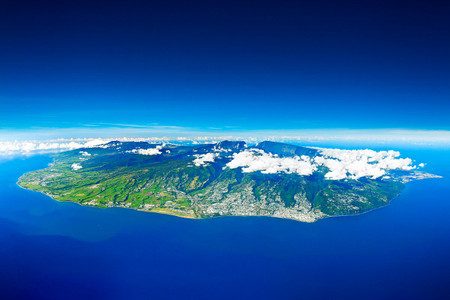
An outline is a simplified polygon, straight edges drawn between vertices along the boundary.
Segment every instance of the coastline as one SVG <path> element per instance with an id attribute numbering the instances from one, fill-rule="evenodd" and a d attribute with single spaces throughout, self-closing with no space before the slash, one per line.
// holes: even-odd
<path id="1" fill-rule="evenodd" d="M 280 219 L 286 220 L 290 220 L 303 223 L 315 223 L 320 220 L 331 218 L 346 217 L 357 216 L 365 214 L 388 206 L 403 193 L 400 192 L 394 197 L 390 200 L 384 205 L 370 209 L 365 211 L 348 214 L 332 215 L 326 214 L 324 217 L 318 218 L 312 221 L 301 220 L 292 218 L 285 218 L 276 216 L 264 215 L 223 215 L 203 217 L 198 217 L 197 215 L 180 212 L 171 210 L 167 208 L 157 208 L 153 210 L 148 210 L 140 208 L 135 208 L 123 206 L 112 206 L 108 207 L 102 206 L 88 205 L 81 203 L 69 200 L 61 201 L 55 198 L 51 195 L 44 192 L 21 186 L 19 183 L 21 177 L 27 173 L 25 173 L 17 179 L 16 185 L 25 190 L 40 193 L 50 198 L 55 201 L 62 202 L 68 202 L 77 204 L 81 206 L 97 208 L 101 209 L 116 208 L 121 208 L 144 212 L 149 213 L 153 213 L 173 216 L 182 218 L 195 220 L 208 219 L 218 218 L 223 217 L 264 217 Z M 442 178 L 444 176 L 434 175 L 429 177 L 420 178 L 416 181 L 427 179 L 431 179 Z M 414 181 L 408 181 L 404 183 L 404 188 L 406 185 Z"/>
<path id="2" fill-rule="evenodd" d="M 201 218 L 185 215 L 167 210 L 167 211 L 163 209 L 159 210 L 151 211 L 143 209 L 127 207 L 123 206 L 115 206 L 107 207 L 88 205 L 73 201 L 61 201 L 44 192 L 38 191 L 28 188 L 24 187 L 19 184 L 19 180 L 15 183 L 19 187 L 24 190 L 30 191 L 44 195 L 55 201 L 62 203 L 72 203 L 85 207 L 90 207 L 99 209 L 120 208 L 127 209 L 144 212 L 149 213 L 154 213 L 174 216 L 187 219 L 204 219 L 202 218 Z"/>

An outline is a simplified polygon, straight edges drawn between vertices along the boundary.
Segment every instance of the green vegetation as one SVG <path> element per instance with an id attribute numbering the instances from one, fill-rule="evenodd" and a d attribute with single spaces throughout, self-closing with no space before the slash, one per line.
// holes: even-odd
<path id="1" fill-rule="evenodd" d="M 158 155 L 141 155 L 131 152 L 131 149 L 155 147 L 146 143 L 125 143 L 113 142 L 102 148 L 95 148 L 76 150 L 55 154 L 53 163 L 48 168 L 24 174 L 17 183 L 24 188 L 44 193 L 59 201 L 71 201 L 86 205 L 101 207 L 124 207 L 191 218 L 201 218 L 225 215 L 263 215 L 294 219 L 309 222 L 329 216 L 358 214 L 386 205 L 399 194 L 404 185 L 398 181 L 388 181 L 364 179 L 332 181 L 324 179 L 324 172 L 318 172 L 310 176 L 302 176 L 294 174 L 263 174 L 259 172 L 244 173 L 239 169 L 230 169 L 226 167 L 226 158 L 218 159 L 213 163 L 196 166 L 192 163 L 196 155 L 210 152 L 214 145 L 186 146 L 181 147 L 168 146 Z M 314 150 L 298 147 L 294 149 L 283 147 L 285 153 L 297 153 L 314 155 Z M 243 147 L 241 144 L 228 142 L 229 155 Z M 83 167 L 79 169 L 73 168 L 73 163 Z"/>

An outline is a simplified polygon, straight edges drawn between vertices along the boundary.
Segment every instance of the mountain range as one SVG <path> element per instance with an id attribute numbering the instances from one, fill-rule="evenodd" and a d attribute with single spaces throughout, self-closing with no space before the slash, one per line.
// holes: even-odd
<path id="1" fill-rule="evenodd" d="M 191 145 L 151 144 L 144 142 L 110 142 L 103 145 L 52 154 L 53 162 L 46 168 L 25 174 L 17 181 L 21 187 L 44 193 L 59 201 L 71 201 L 86 205 L 100 207 L 124 207 L 191 218 L 205 218 L 221 216 L 267 216 L 313 222 L 326 217 L 360 214 L 389 204 L 403 189 L 406 181 L 431 177 L 434 175 L 418 171 L 390 152 L 368 152 L 370 156 L 354 156 L 352 152 L 342 152 L 347 155 L 343 158 L 331 157 L 329 153 L 321 149 L 267 141 L 251 146 L 242 141 L 223 141 L 213 144 Z M 348 161 L 349 153 L 357 159 L 348 166 L 342 163 Z M 335 174 L 344 174 L 345 178 L 338 178 Z M 356 172 L 354 166 L 361 166 Z"/>

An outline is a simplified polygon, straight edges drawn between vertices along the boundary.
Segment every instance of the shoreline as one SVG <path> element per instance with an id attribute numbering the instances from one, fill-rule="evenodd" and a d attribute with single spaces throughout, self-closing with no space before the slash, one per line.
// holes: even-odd
<path id="1" fill-rule="evenodd" d="M 73 201 L 61 201 L 43 192 L 27 188 L 21 186 L 17 180 L 16 185 L 22 189 L 25 190 L 37 193 L 44 195 L 57 202 L 62 203 L 73 203 L 84 207 L 88 207 L 100 209 L 119 208 L 127 209 L 137 211 L 149 213 L 155 213 L 160 214 L 169 215 L 186 219 L 205 219 L 203 218 L 193 217 L 180 215 L 175 213 L 171 213 L 170 211 L 165 212 L 161 211 L 150 211 L 143 209 L 127 207 L 119 206 L 106 207 L 87 205 Z"/>
<path id="2" fill-rule="evenodd" d="M 128 207 L 118 206 L 106 207 L 87 205 L 73 201 L 61 201 L 54 198 L 46 193 L 27 188 L 20 186 L 17 180 L 16 185 L 22 189 L 25 190 L 41 194 L 46 196 L 54 201 L 61 203 L 72 203 L 76 204 L 80 206 L 94 208 L 99 209 L 103 209 L 118 208 L 132 210 L 147 213 L 153 213 L 163 215 L 167 215 L 181 218 L 185 219 L 196 220 L 202 220 L 219 218 L 228 217 L 261 217 L 277 219 L 284 220 L 288 220 L 302 223 L 311 224 L 315 223 L 320 220 L 326 219 L 333 216 L 326 215 L 327 217 L 318 219 L 314 221 L 310 222 L 289 218 L 285 218 L 273 216 L 265 215 L 224 215 L 201 218 L 203 217 L 195 217 L 179 215 L 175 213 L 171 213 L 170 211 L 149 211 L 147 210 Z M 351 216 L 353 215 L 344 215 L 335 217 L 340 217 Z"/>
<path id="3" fill-rule="evenodd" d="M 102 209 L 116 208 L 120 208 L 143 212 L 148 213 L 152 213 L 177 217 L 185 219 L 198 220 L 207 219 L 211 219 L 225 217 L 263 217 L 294 221 L 308 224 L 312 224 L 325 219 L 333 218 L 348 217 L 364 215 L 373 211 L 387 207 L 396 199 L 403 193 L 401 192 L 384 205 L 379 207 L 373 208 L 366 211 L 356 213 L 352 214 L 332 215 L 326 215 L 325 217 L 316 219 L 316 220 L 309 222 L 291 218 L 284 218 L 275 216 L 263 215 L 225 215 L 206 217 L 201 217 L 185 215 L 181 213 L 174 212 L 164 208 L 151 211 L 143 209 L 120 206 L 115 206 L 107 207 L 87 205 L 78 202 L 67 200 L 69 201 L 61 201 L 52 197 L 44 192 L 34 190 L 29 188 L 23 187 L 19 184 L 19 181 L 22 176 L 20 176 L 16 182 L 16 185 L 22 189 L 42 194 L 57 202 L 64 203 L 64 202 L 77 204 L 81 206 Z M 417 181 L 428 179 L 434 179 L 443 178 L 443 176 L 433 175 L 436 177 L 427 177 L 418 179 Z M 414 181 L 409 181 L 404 183 L 405 187 Z"/>

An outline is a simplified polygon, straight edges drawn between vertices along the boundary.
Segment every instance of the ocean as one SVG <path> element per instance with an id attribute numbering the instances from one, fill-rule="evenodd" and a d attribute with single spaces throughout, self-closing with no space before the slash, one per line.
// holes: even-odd
<path id="1" fill-rule="evenodd" d="M 41 155 L 0 159 L 0 299 L 7 299 L 243 299 L 439 299 L 450 298 L 450 159 L 448 150 L 411 148 L 401 149 L 402 155 L 427 163 L 426 171 L 445 177 L 408 183 L 402 194 L 386 207 L 359 216 L 328 218 L 311 224 L 265 217 L 224 217 L 212 219 L 193 220 L 120 208 L 96 208 L 58 202 L 44 195 L 17 187 L 16 181 L 23 173 L 45 167 L 50 161 L 49 156 Z"/>

